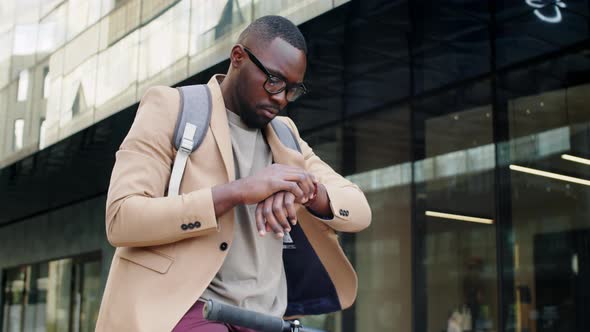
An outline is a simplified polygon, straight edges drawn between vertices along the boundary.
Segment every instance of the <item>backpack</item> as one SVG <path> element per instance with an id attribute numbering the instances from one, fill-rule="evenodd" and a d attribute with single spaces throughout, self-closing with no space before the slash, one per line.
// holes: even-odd
<path id="1" fill-rule="evenodd" d="M 323 265 L 305 235 L 298 223 L 291 228 L 291 232 L 286 235 L 283 240 L 283 256 L 288 292 L 288 303 L 285 316 L 315 315 L 342 310 L 335 287 Z M 177 196 L 188 158 L 201 144 L 209 126 L 212 109 L 211 95 L 207 85 L 192 85 L 177 88 L 180 94 L 180 110 L 174 134 L 174 144 L 177 151 L 173 166 L 169 183 L 168 196 Z M 270 123 L 275 132 L 283 145 L 301 153 L 301 149 L 293 132 L 285 123 L 275 118 Z"/>

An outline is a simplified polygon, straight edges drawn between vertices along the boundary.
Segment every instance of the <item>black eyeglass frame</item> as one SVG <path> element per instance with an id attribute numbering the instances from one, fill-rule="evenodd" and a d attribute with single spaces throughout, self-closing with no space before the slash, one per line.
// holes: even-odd
<path id="1" fill-rule="evenodd" d="M 263 87 L 267 93 L 272 94 L 278 94 L 286 90 L 287 90 L 286 97 L 289 102 L 292 102 L 309 92 L 303 83 L 288 84 L 284 79 L 278 76 L 271 74 L 255 55 L 246 47 L 242 45 L 242 47 L 251 60 L 267 77 L 266 81 L 264 82 Z M 267 86 L 268 82 L 273 79 L 283 83 L 282 87 L 275 91 L 269 90 Z M 291 99 L 289 92 L 294 91 L 291 96 Z M 299 93 L 296 92 L 299 91 Z"/>

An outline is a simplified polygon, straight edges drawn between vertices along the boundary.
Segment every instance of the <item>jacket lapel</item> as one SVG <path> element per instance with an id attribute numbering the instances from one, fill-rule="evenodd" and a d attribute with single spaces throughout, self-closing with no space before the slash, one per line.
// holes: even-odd
<path id="1" fill-rule="evenodd" d="M 223 77 L 222 75 L 214 75 L 208 83 L 208 86 L 211 94 L 212 112 L 211 116 L 210 127 L 222 157 L 227 175 L 228 181 L 230 182 L 235 180 L 235 168 L 232 152 L 231 139 L 225 105 L 224 102 L 219 85 L 218 78 Z"/>

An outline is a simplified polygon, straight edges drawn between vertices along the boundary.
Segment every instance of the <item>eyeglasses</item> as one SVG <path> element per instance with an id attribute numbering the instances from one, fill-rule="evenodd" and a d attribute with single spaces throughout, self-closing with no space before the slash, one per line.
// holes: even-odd
<path id="1" fill-rule="evenodd" d="M 303 83 L 289 84 L 282 78 L 274 75 L 270 73 L 262 63 L 252 53 L 247 47 L 243 47 L 245 51 L 248 55 L 252 62 L 262 71 L 266 74 L 267 78 L 263 86 L 266 91 L 270 94 L 278 94 L 286 90 L 286 97 L 287 101 L 292 102 L 296 100 L 303 95 L 307 94 L 307 89 Z"/>

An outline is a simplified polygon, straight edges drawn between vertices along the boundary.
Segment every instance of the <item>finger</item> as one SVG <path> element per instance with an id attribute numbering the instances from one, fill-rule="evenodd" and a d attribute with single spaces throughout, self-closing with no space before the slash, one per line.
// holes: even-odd
<path id="1" fill-rule="evenodd" d="M 297 182 L 287 181 L 280 181 L 276 183 L 275 193 L 276 192 L 283 191 L 287 191 L 292 193 L 296 197 L 296 201 L 299 202 L 303 201 L 305 197 L 305 193 L 304 192 L 299 186 Z"/>
<path id="2" fill-rule="evenodd" d="M 320 182 L 318 177 L 315 175 L 310 173 L 312 177 L 312 180 L 314 184 L 319 184 L 319 182 Z"/>
<path id="3" fill-rule="evenodd" d="M 296 225 L 297 221 L 296 211 L 295 204 L 295 196 L 291 193 L 286 192 L 284 196 L 284 206 L 287 213 L 287 217 L 291 223 L 292 225 Z"/>
<path id="4" fill-rule="evenodd" d="M 310 196 L 313 192 L 313 183 L 308 175 L 304 173 L 300 174 L 299 179 L 297 183 L 300 188 L 303 192 L 304 193 L 304 197 L 302 201 L 300 202 L 303 204 L 307 202 L 310 198 Z"/>
<path id="5" fill-rule="evenodd" d="M 269 225 L 272 230 L 278 237 L 282 237 L 284 236 L 283 229 L 280 225 L 275 218 L 272 208 L 272 205 L 274 200 L 274 196 L 270 197 L 264 201 L 263 214 L 267 224 Z"/>
<path id="6" fill-rule="evenodd" d="M 284 205 L 284 200 L 285 192 L 279 192 L 274 195 L 272 207 L 274 216 L 277 221 L 282 227 L 288 233 L 291 229 L 287 217 L 286 211 Z"/>
<path id="7" fill-rule="evenodd" d="M 308 172 L 305 172 L 301 175 L 303 175 L 302 181 L 301 182 L 305 185 L 305 189 L 302 188 L 305 192 L 308 199 L 309 200 L 313 199 L 313 195 L 315 191 L 315 187 L 317 182 L 317 178 L 312 174 Z"/>
<path id="8" fill-rule="evenodd" d="M 306 179 L 309 187 L 310 193 L 309 191 L 308 199 L 312 199 L 314 197 L 312 197 L 315 191 L 316 182 L 314 180 L 314 176 L 310 173 L 306 173 Z"/>
<path id="9" fill-rule="evenodd" d="M 301 203 L 304 203 L 311 198 L 310 197 L 313 193 L 314 188 L 314 184 L 317 182 L 317 178 L 312 174 L 301 168 L 290 166 L 282 165 L 278 165 L 275 170 L 276 174 L 281 180 L 286 181 L 296 182 L 297 184 L 303 192 L 303 198 L 301 198 Z"/>
<path id="10" fill-rule="evenodd" d="M 256 225 L 258 232 L 260 236 L 264 236 L 266 234 L 266 230 L 264 218 L 262 211 L 263 209 L 263 204 L 262 202 L 257 204 L 255 212 L 255 217 Z"/>

